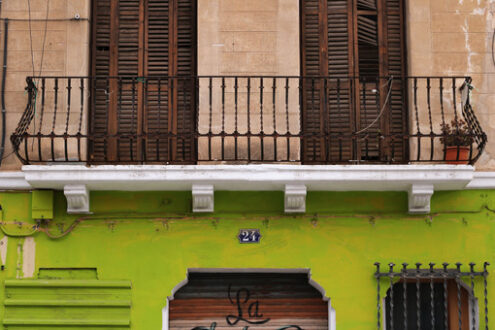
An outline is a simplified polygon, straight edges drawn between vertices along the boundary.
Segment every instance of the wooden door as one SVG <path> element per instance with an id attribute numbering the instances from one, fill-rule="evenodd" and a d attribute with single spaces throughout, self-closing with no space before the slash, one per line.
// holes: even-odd
<path id="1" fill-rule="evenodd" d="M 304 78 L 302 102 L 303 108 L 302 125 L 304 136 L 302 143 L 302 160 L 306 163 L 349 163 L 353 161 L 405 161 L 405 144 L 401 136 L 407 129 L 406 121 L 407 115 L 403 81 L 401 77 L 405 75 L 404 45 L 403 0 L 301 0 L 301 67 Z M 396 76 L 395 80 L 390 81 L 387 76 Z M 385 139 L 379 136 L 386 135 Z"/>
<path id="2" fill-rule="evenodd" d="M 95 0 L 93 4 L 93 65 L 93 104 L 91 116 L 91 135 L 94 136 L 90 148 L 90 161 L 95 162 L 142 163 L 183 162 L 194 163 L 196 157 L 194 136 L 195 124 L 196 26 L 196 0 Z"/>

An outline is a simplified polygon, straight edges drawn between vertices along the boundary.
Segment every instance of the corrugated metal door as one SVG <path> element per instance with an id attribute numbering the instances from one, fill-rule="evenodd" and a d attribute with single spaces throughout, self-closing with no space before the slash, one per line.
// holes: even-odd
<path id="1" fill-rule="evenodd" d="M 324 300 L 321 293 L 309 283 L 308 274 L 252 273 L 190 273 L 188 284 L 178 290 L 170 303 L 169 318 L 169 329 L 193 329 L 197 330 L 224 329 L 292 329 L 319 330 L 328 329 L 328 301 Z"/>

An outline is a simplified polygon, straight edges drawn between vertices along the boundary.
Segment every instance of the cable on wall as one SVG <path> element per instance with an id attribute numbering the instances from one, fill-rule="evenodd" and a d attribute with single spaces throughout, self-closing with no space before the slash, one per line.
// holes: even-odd
<path id="1" fill-rule="evenodd" d="M 38 76 L 41 76 L 42 74 L 43 65 L 44 61 L 45 47 L 47 36 L 47 30 L 49 13 L 50 5 L 50 0 L 47 0 L 46 15 L 45 23 L 44 28 L 44 32 L 42 45 L 41 58 L 39 74 Z"/>
<path id="2" fill-rule="evenodd" d="M 9 21 L 7 18 L 4 22 L 4 43 L 3 60 L 2 77 L 1 98 L 1 102 L 2 110 L 1 108 L 2 126 L 0 150 L 0 166 L 4 158 L 5 147 L 6 133 L 6 112 L 5 97 L 5 93 L 7 66 L 7 55 L 8 41 Z"/>
<path id="3" fill-rule="evenodd" d="M 492 40 L 492 58 L 494 66 L 495 66 L 495 28 L 494 30 Z"/>
<path id="4" fill-rule="evenodd" d="M 31 7 L 31 1 L 29 0 L 27 0 L 28 8 L 28 17 L 29 17 L 28 21 L 28 25 L 30 41 L 30 46 L 31 58 L 32 66 L 33 76 L 35 76 L 35 68 L 34 57 L 33 46 L 32 27 Z"/>

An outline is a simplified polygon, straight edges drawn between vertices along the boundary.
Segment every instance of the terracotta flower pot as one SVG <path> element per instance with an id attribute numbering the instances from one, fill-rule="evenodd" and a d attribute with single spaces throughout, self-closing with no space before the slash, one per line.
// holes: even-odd
<path id="1" fill-rule="evenodd" d="M 447 164 L 467 164 L 469 163 L 469 159 L 470 147 L 468 146 L 447 146 L 446 149 L 445 160 Z"/>

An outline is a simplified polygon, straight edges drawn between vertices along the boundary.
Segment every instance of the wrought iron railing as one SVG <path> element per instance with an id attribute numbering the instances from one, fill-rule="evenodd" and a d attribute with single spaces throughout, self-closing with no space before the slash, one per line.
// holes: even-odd
<path id="1" fill-rule="evenodd" d="M 423 268 L 421 263 L 417 263 L 411 269 L 405 262 L 394 271 L 395 263 L 390 263 L 385 271 L 381 271 L 380 263 L 375 263 L 376 268 L 375 277 L 377 281 L 377 319 L 376 326 L 378 330 L 385 329 L 389 330 L 398 329 L 404 330 L 411 329 L 467 329 L 471 330 L 484 329 L 488 330 L 488 299 L 487 280 L 489 263 L 485 262 L 480 270 L 475 270 L 476 263 L 465 265 L 460 263 L 450 266 L 447 262 L 437 267 L 433 262 Z M 381 291 L 385 288 L 386 292 Z"/>
<path id="2" fill-rule="evenodd" d="M 350 164 L 443 163 L 447 158 L 448 149 L 446 141 L 460 141 L 466 148 L 454 147 L 454 162 L 474 164 L 483 152 L 487 139 L 472 109 L 469 92 L 471 79 L 464 77 L 367 77 L 232 76 L 203 76 L 195 77 L 27 77 L 28 103 L 16 130 L 11 137 L 14 150 L 24 164 L 57 163 L 74 162 L 92 164 L 154 164 L 255 163 Z M 452 124 L 449 131 L 442 131 L 442 124 Z M 467 123 L 463 127 L 461 119 Z"/>

